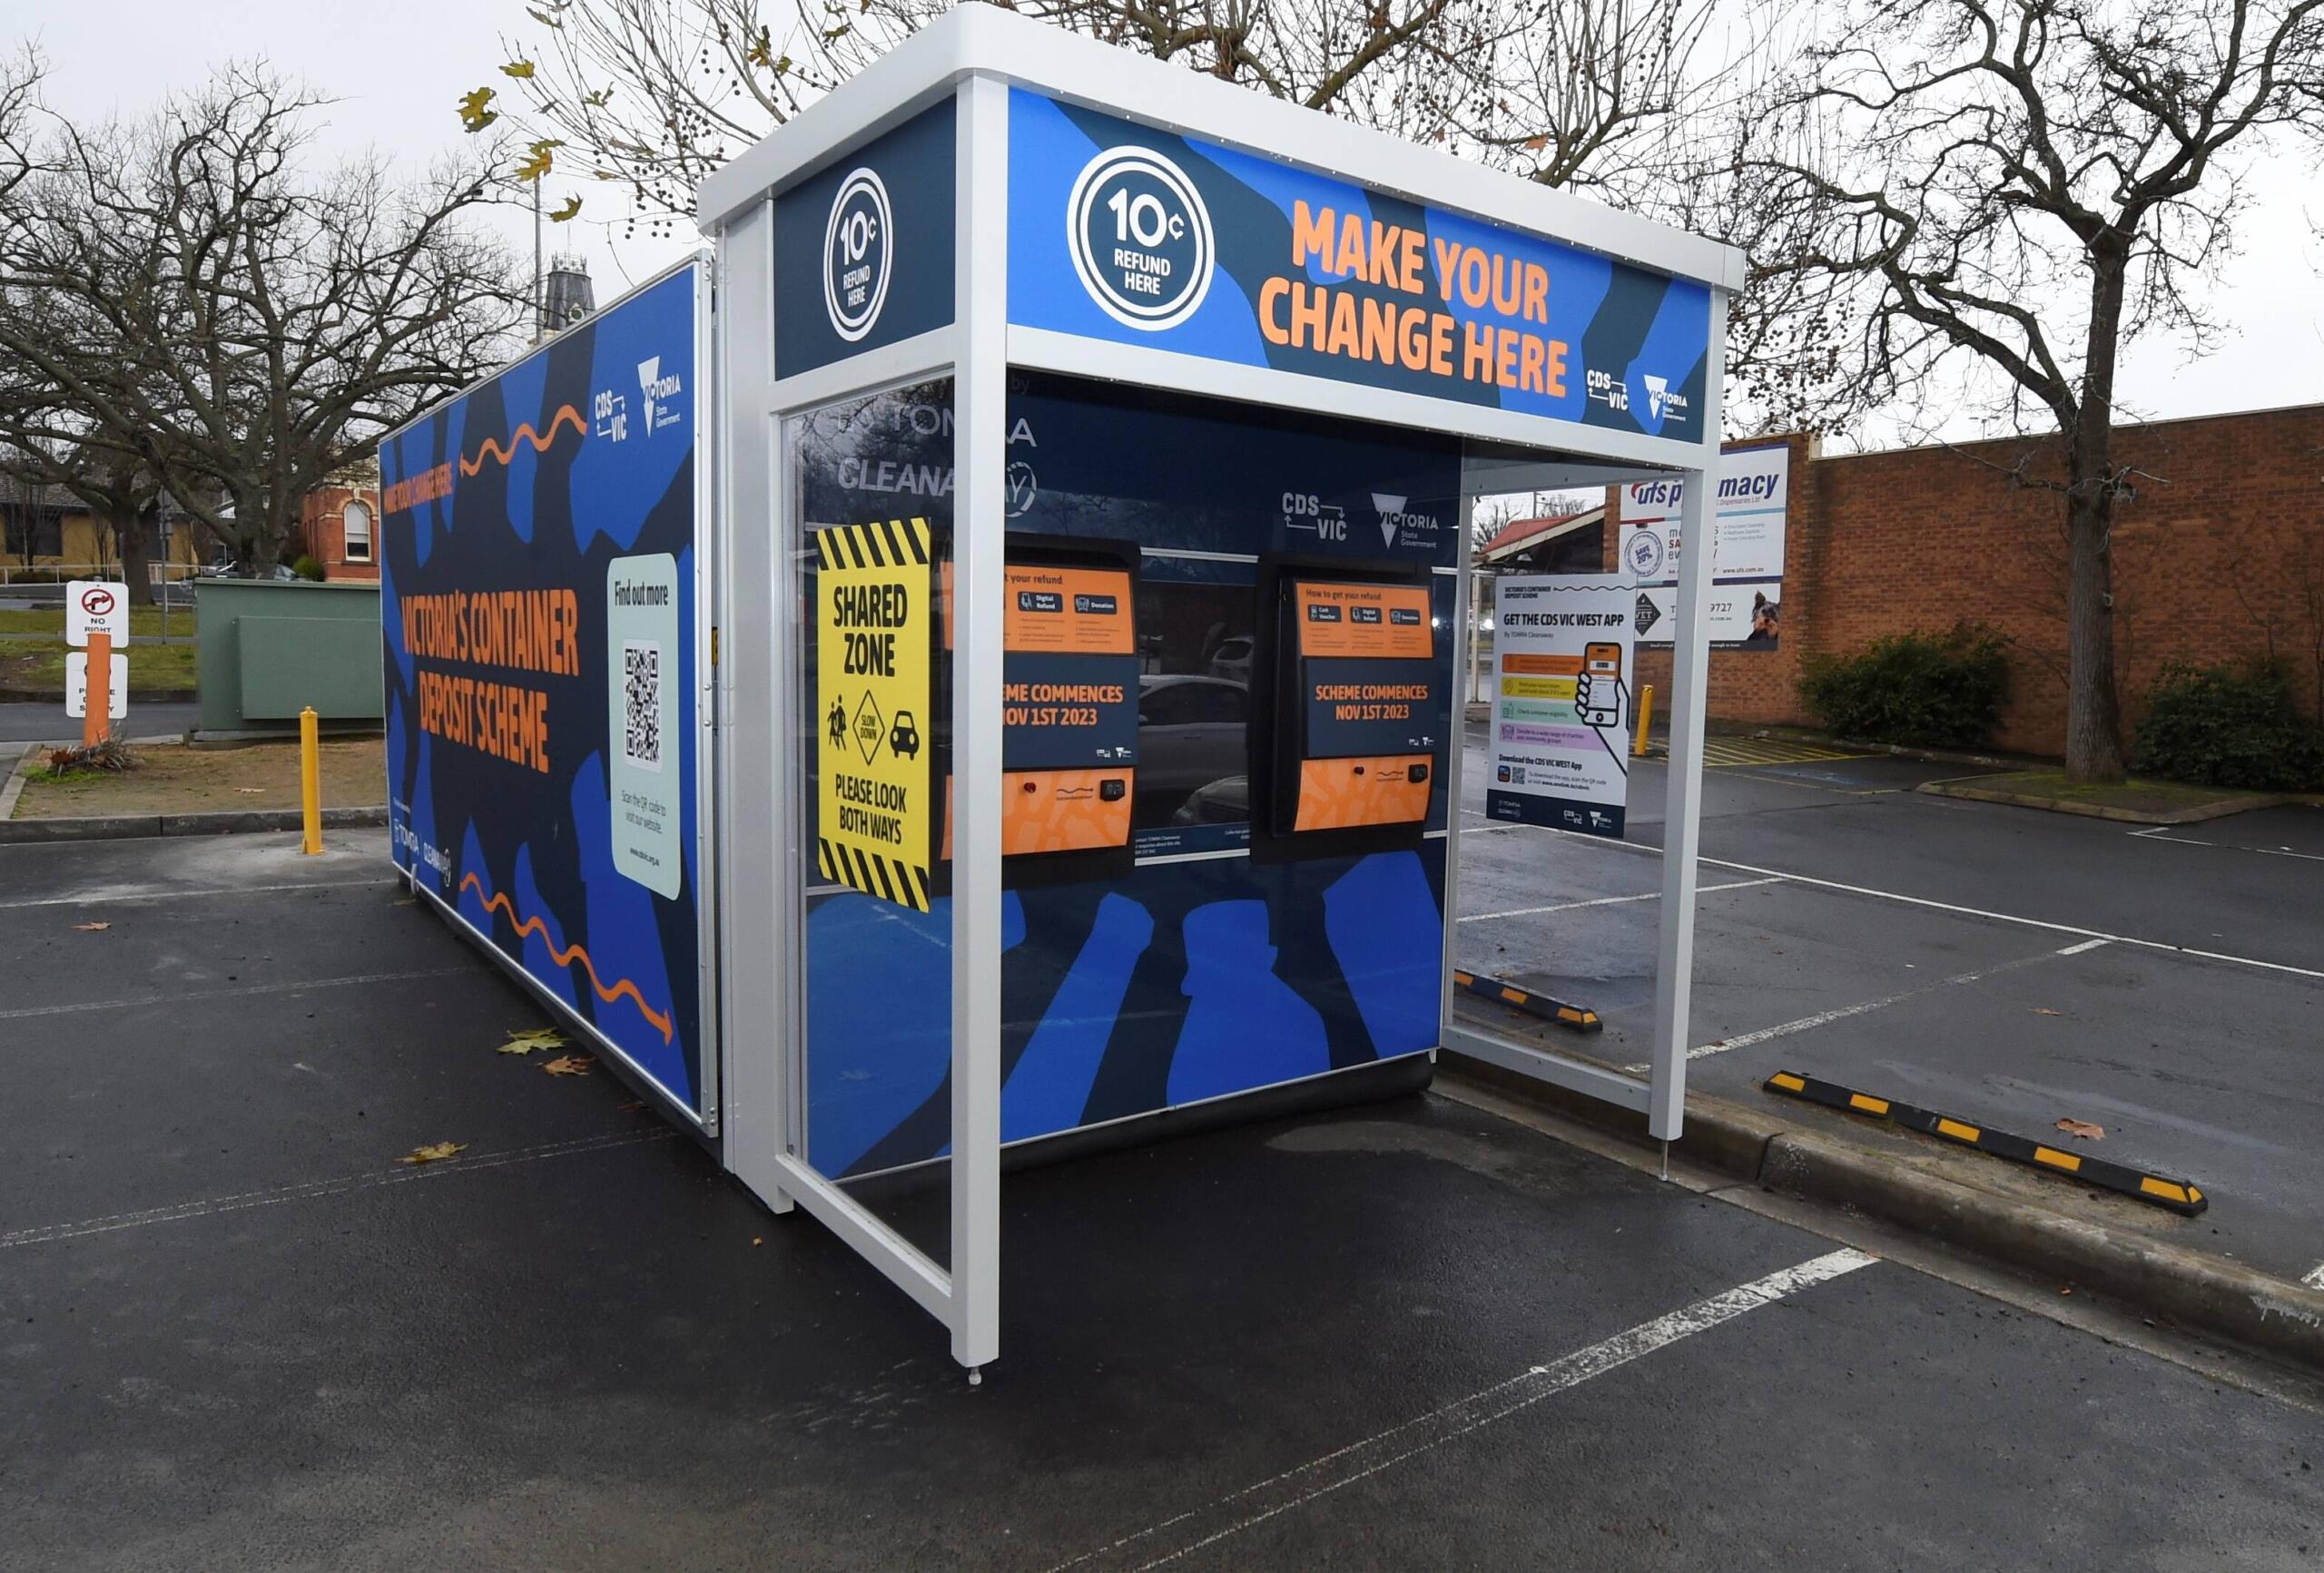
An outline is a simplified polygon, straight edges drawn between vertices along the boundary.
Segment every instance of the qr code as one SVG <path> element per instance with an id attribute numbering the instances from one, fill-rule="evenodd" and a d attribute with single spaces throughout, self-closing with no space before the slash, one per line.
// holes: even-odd
<path id="1" fill-rule="evenodd" d="M 623 652 L 624 705 L 624 755 L 631 765 L 657 772 L 662 767 L 662 714 L 660 698 L 661 646 L 655 643 L 632 642 L 625 644 Z"/>

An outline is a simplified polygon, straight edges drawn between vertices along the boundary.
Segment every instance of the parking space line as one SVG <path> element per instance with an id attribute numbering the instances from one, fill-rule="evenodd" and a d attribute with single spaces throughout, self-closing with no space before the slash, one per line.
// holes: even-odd
<path id="1" fill-rule="evenodd" d="M 0 910 L 60 907 L 307 890 L 370 888 L 402 883 L 397 877 L 332 881 L 310 881 L 273 884 L 178 890 L 158 889 L 149 890 L 18 900 L 0 901 Z"/>
<path id="2" fill-rule="evenodd" d="M 0 1021 L 148 1007 L 172 1007 L 191 1001 L 303 992 L 307 990 L 411 980 L 470 973 L 483 975 L 488 970 L 479 964 L 240 986 L 236 988 L 187 990 L 154 996 L 0 1009 Z"/>
<path id="3" fill-rule="evenodd" d="M 2173 827 L 2157 826 L 2147 830 L 2125 832 L 2133 839 L 2158 841 L 2291 858 L 2305 860 L 2324 861 L 2324 854 L 2304 853 L 2283 848 L 2245 847 L 2181 836 L 2166 835 L 2161 832 Z"/>
<path id="4" fill-rule="evenodd" d="M 0 1234 L 0 1250 L 182 1221 L 264 1205 L 317 1198 L 360 1190 L 672 1139 L 676 1131 L 665 1127 L 654 1130 L 615 1133 L 460 1158 L 407 1169 L 381 1170 L 212 1198 L 164 1207 Z"/>
<path id="5" fill-rule="evenodd" d="M 1656 900 L 1662 893 L 1658 890 L 1629 895 L 1607 897 L 1466 916 L 1457 919 L 1462 923 L 1540 915 L 1582 909 Z M 1698 895 L 1781 883 L 1778 879 L 1771 877 L 1698 887 Z"/>
<path id="6" fill-rule="evenodd" d="M 1823 889 L 2109 942 L 2323 980 L 2324 970 L 2195 948 L 2162 940 L 2097 930 L 2084 927 L 1976 908 L 1702 855 L 1698 861 L 1706 866 L 1769 877 L 1784 881 Z M 1557 827 L 1499 822 L 1464 828 L 1463 834 L 1499 831 L 1535 831 L 1606 848 L 1616 848 L 1659 859 L 1663 849 L 1569 831 Z M 1478 819 L 1486 817 L 1476 811 L 1463 809 L 1463 812 Z"/>
<path id="7" fill-rule="evenodd" d="M 2017 959 L 1945 978 L 1882 998 L 1820 1012 L 1801 1018 L 1691 1047 L 1686 1056 L 1689 1061 L 1704 1059 L 1886 1008 L 1951 987 L 1968 984 L 2060 958 L 2082 954 L 2109 943 L 2101 939 Z M 1623 1067 L 1630 1074 L 1644 1074 L 1651 1067 L 1643 1064 Z"/>
<path id="8" fill-rule="evenodd" d="M 1486 1388 L 1058 1565 L 1051 1573 L 1099 1562 L 1145 1557 L 1136 1564 L 1141 1572 L 1179 1560 L 1329 1494 L 1477 1431 L 1572 1388 L 1749 1312 L 1873 1263 L 1877 1259 L 1854 1249 L 1841 1249 L 1798 1263 L 1681 1308 Z M 1153 1539 L 1175 1529 L 1175 1546 L 1164 1551 Z M 1214 1529 L 1200 1521 L 1223 1519 Z"/>

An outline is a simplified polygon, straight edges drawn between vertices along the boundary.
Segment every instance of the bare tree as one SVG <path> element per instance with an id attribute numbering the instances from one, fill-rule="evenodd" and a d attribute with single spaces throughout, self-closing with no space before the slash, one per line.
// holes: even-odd
<path id="1" fill-rule="evenodd" d="M 1635 157 L 1669 155 L 1652 133 L 1679 110 L 1689 63 L 1712 8 L 1708 0 L 1011 0 L 1009 9 L 1291 102 L 1485 160 L 1553 186 L 1599 186 L 1620 198 L 1619 172 Z M 480 87 L 461 104 L 467 124 L 478 130 L 507 109 L 540 152 L 568 149 L 563 169 L 622 188 L 629 202 L 628 225 L 665 233 L 690 212 L 699 181 L 950 6 L 947 0 L 542 0 L 528 8 L 533 29 L 505 43 L 504 84 Z"/>
<path id="2" fill-rule="evenodd" d="M 2140 479 L 2113 455 L 2117 365 L 2123 347 L 2153 331 L 2181 331 L 2201 350 L 2217 330 L 2201 296 L 2204 270 L 2230 251 L 2258 162 L 2291 136 L 2324 131 L 2324 0 L 1856 0 L 1787 84 L 1747 122 L 1737 163 L 1750 201 L 1791 226 L 1790 249 L 1759 260 L 1787 270 L 1854 332 L 1847 359 L 1859 397 L 1951 398 L 1996 387 L 1984 413 L 2016 430 L 2054 424 L 2063 456 L 2050 484 L 2061 494 L 2069 565 L 2067 769 L 2075 781 L 2116 780 L 2122 772 L 2110 537 L 2115 507 Z"/>
<path id="3" fill-rule="evenodd" d="M 202 89 L 172 100 L 150 121 L 86 129 L 34 106 L 0 123 L 0 431 L 45 423 L 37 449 L 85 456 L 75 473 L 130 466 L 232 549 L 246 573 L 269 573 L 298 523 L 305 496 L 418 404 L 465 383 L 499 358 L 523 310 L 524 288 L 507 252 L 465 222 L 466 210 L 484 200 L 492 148 L 405 185 L 376 153 L 316 176 L 302 169 L 310 119 L 323 101 L 260 69 L 230 66 Z"/>

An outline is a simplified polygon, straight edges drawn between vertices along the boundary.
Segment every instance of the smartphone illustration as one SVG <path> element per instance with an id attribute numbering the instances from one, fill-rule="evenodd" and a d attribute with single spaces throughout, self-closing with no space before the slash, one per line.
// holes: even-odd
<path id="1" fill-rule="evenodd" d="M 1583 670 L 1576 693 L 1576 708 L 1585 724 L 1595 726 L 1613 726 L 1620 722 L 1620 697 L 1621 651 L 1619 643 L 1595 642 L 1586 644 L 1583 654 Z"/>

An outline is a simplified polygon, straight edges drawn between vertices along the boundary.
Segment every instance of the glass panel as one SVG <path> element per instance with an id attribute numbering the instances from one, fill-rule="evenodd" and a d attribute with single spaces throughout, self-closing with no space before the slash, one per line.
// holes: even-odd
<path id="1" fill-rule="evenodd" d="M 804 767 L 800 863 L 803 1006 L 792 1151 L 856 1198 L 941 1265 L 949 1263 L 950 1120 L 951 904 L 944 890 L 950 688 L 941 589 L 952 522 L 952 383 L 946 378 L 829 406 L 787 422 L 790 523 L 799 676 L 796 743 Z"/>

